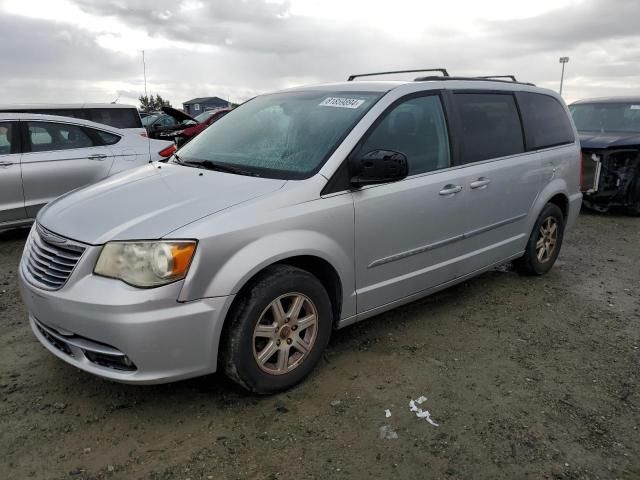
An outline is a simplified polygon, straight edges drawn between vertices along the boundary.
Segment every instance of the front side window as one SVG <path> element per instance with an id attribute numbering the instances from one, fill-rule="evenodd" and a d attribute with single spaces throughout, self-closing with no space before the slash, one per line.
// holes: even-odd
<path id="1" fill-rule="evenodd" d="M 60 150 L 94 147 L 93 141 L 81 127 L 74 125 L 49 122 L 27 122 L 31 151 L 36 152 Z"/>
<path id="2" fill-rule="evenodd" d="M 476 93 L 455 93 L 454 98 L 460 118 L 462 129 L 462 163 L 466 164 L 491 159 L 512 155 L 524 152 L 524 143 L 521 125 L 514 97 L 510 94 Z"/>
<path id="3" fill-rule="evenodd" d="M 164 114 L 163 116 L 162 114 L 154 124 L 157 125 L 165 127 L 169 127 L 177 125 L 178 123 L 175 118 L 172 117 L 168 115 Z"/>
<path id="4" fill-rule="evenodd" d="M 527 140 L 527 148 L 532 149 L 540 149 L 574 142 L 574 132 L 566 112 L 560 103 L 554 98 L 548 95 L 526 92 L 518 92 L 518 99 L 523 118 Z"/>
<path id="5" fill-rule="evenodd" d="M 633 103 L 583 103 L 571 106 L 570 111 L 578 131 L 586 131 L 604 133 L 640 133 L 640 101 Z"/>
<path id="6" fill-rule="evenodd" d="M 291 179 L 307 178 L 319 169 L 328 157 L 375 102 L 382 96 L 384 92 L 305 91 L 271 94 L 256 97 L 225 115 L 221 120 L 214 123 L 177 153 L 181 162 L 205 168 L 215 168 L 216 164 L 249 174 L 272 178 Z"/>
<path id="7" fill-rule="evenodd" d="M 14 149 L 12 148 L 13 140 L 12 129 L 13 131 L 13 124 L 9 122 L 0 122 L 0 155 L 5 155 L 9 154 L 14 153 Z"/>
<path id="8" fill-rule="evenodd" d="M 146 127 L 151 125 L 158 119 L 159 115 L 150 114 L 152 115 L 150 115 L 145 116 L 142 120 L 142 124 Z"/>
<path id="9" fill-rule="evenodd" d="M 389 150 L 402 153 L 407 157 L 409 169 L 409 175 L 413 175 L 441 169 L 450 166 L 450 156 L 448 134 L 443 110 L 439 96 L 435 95 L 407 99 L 388 112 L 359 148 L 356 154 L 362 156 L 373 150 Z"/>

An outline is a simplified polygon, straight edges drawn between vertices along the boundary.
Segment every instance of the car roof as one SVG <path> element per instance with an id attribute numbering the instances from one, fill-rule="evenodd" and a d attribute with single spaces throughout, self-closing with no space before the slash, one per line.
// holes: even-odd
<path id="1" fill-rule="evenodd" d="M 111 126 L 73 117 L 67 117 L 56 115 L 50 115 L 26 113 L 0 113 L 0 121 L 6 121 L 13 120 L 26 121 L 30 120 L 37 121 L 42 121 L 58 123 L 65 123 L 85 126 L 113 133 L 121 136 L 128 132 L 126 129 L 119 129 Z"/>
<path id="2" fill-rule="evenodd" d="M 584 99 L 573 102 L 571 105 L 583 104 L 606 103 L 631 103 L 640 104 L 640 96 L 614 96 L 612 97 L 600 97 L 589 99 Z"/>
<path id="3" fill-rule="evenodd" d="M 555 91 L 530 84 L 500 80 L 495 80 L 475 78 L 449 77 L 427 77 L 429 79 L 413 81 L 352 81 L 295 87 L 282 90 L 273 93 L 304 91 L 378 92 L 385 93 L 398 88 L 410 92 L 444 89 L 457 90 L 466 89 L 471 90 L 522 91 L 547 94 L 559 98 L 559 94 Z"/>
<path id="4" fill-rule="evenodd" d="M 54 103 L 23 103 L 19 104 L 0 104 L 0 110 L 25 109 L 68 109 L 107 108 L 133 108 L 137 110 L 136 106 L 125 104 L 101 103 L 69 103 L 65 104 L 61 103 L 58 104 Z"/>

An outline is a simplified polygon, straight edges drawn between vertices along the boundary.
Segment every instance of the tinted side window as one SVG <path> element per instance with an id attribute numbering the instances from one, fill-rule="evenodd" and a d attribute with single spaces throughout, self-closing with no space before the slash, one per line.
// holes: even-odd
<path id="1" fill-rule="evenodd" d="M 456 93 L 453 97 L 460 116 L 462 131 L 462 138 L 458 139 L 461 143 L 462 149 L 462 163 L 469 163 L 521 153 L 524 151 L 524 143 L 520 121 L 514 97 L 510 94 L 474 93 Z"/>
<path id="2" fill-rule="evenodd" d="M 360 156 L 377 149 L 397 151 L 402 153 L 408 158 L 409 176 L 448 167 L 450 163 L 449 143 L 446 123 L 439 96 L 434 95 L 408 99 L 394 107 L 373 130 L 366 139 L 356 154 Z"/>
<path id="3" fill-rule="evenodd" d="M 113 145 L 117 143 L 121 138 L 120 136 L 107 132 L 100 130 L 87 128 L 93 136 L 99 139 L 100 145 Z"/>
<path id="4" fill-rule="evenodd" d="M 71 149 L 92 147 L 94 144 L 90 137 L 81 127 L 74 125 L 57 123 L 41 122 L 27 122 L 31 151 L 36 152 Z"/>
<path id="5" fill-rule="evenodd" d="M 141 128 L 142 125 L 139 114 L 135 108 L 92 108 L 88 110 L 88 118 L 92 121 L 118 128 Z"/>
<path id="6" fill-rule="evenodd" d="M 560 103 L 554 98 L 548 95 L 525 92 L 518 92 L 518 100 L 523 117 L 528 149 L 539 149 L 574 142 L 574 132 L 566 112 Z"/>
<path id="7" fill-rule="evenodd" d="M 15 143 L 14 139 L 13 131 L 14 129 L 14 124 L 10 122 L 0 122 L 0 155 L 5 155 L 18 152 L 16 141 Z"/>

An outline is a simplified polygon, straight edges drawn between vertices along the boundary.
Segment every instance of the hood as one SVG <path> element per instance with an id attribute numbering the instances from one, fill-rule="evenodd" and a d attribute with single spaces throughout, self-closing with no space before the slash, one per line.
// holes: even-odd
<path id="1" fill-rule="evenodd" d="M 620 132 L 610 132 L 606 133 L 594 132 L 588 132 L 584 131 L 579 133 L 581 148 L 590 149 L 622 148 L 629 147 L 640 146 L 640 133 Z"/>
<path id="2" fill-rule="evenodd" d="M 194 118 L 187 114 L 174 108 L 165 106 L 161 109 L 163 112 L 177 120 L 180 123 L 186 120 L 190 120 L 199 123 Z"/>
<path id="3" fill-rule="evenodd" d="M 63 236 L 85 243 L 97 245 L 113 240 L 150 239 L 160 238 L 185 225 L 201 218 L 280 189 L 287 181 L 230 174 L 171 164 L 151 164 L 137 169 L 128 170 L 88 187 L 63 195 L 42 209 L 38 217 L 38 222 L 51 231 Z"/>

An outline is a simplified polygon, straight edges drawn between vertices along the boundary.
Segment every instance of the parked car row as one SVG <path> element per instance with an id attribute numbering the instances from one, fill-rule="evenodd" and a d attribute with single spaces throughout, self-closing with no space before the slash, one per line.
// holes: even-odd
<path id="1" fill-rule="evenodd" d="M 25 223 L 38 214 L 28 238 L 19 271 L 20 287 L 34 334 L 50 352 L 78 368 L 109 379 L 131 383 L 160 383 L 222 370 L 237 383 L 254 392 L 269 393 L 289 388 L 304 379 L 319 361 L 333 329 L 340 328 L 453 285 L 510 260 L 522 274 L 543 275 L 555 265 L 566 231 L 576 221 L 584 195 L 587 206 L 603 210 L 618 204 L 640 212 L 639 145 L 640 101 L 613 99 L 577 102 L 569 109 L 557 93 L 530 84 L 487 78 L 453 78 L 441 69 L 442 76 L 419 77 L 413 82 L 353 82 L 293 89 L 256 97 L 236 108 L 206 112 L 194 118 L 168 106 L 142 119 L 150 139 L 86 121 L 29 114 L 0 115 L 0 200 L 16 218 L 5 224 Z M 171 156 L 168 162 L 122 172 L 146 145 L 141 163 Z M 61 193 L 95 181 L 93 185 L 49 201 Z"/>

